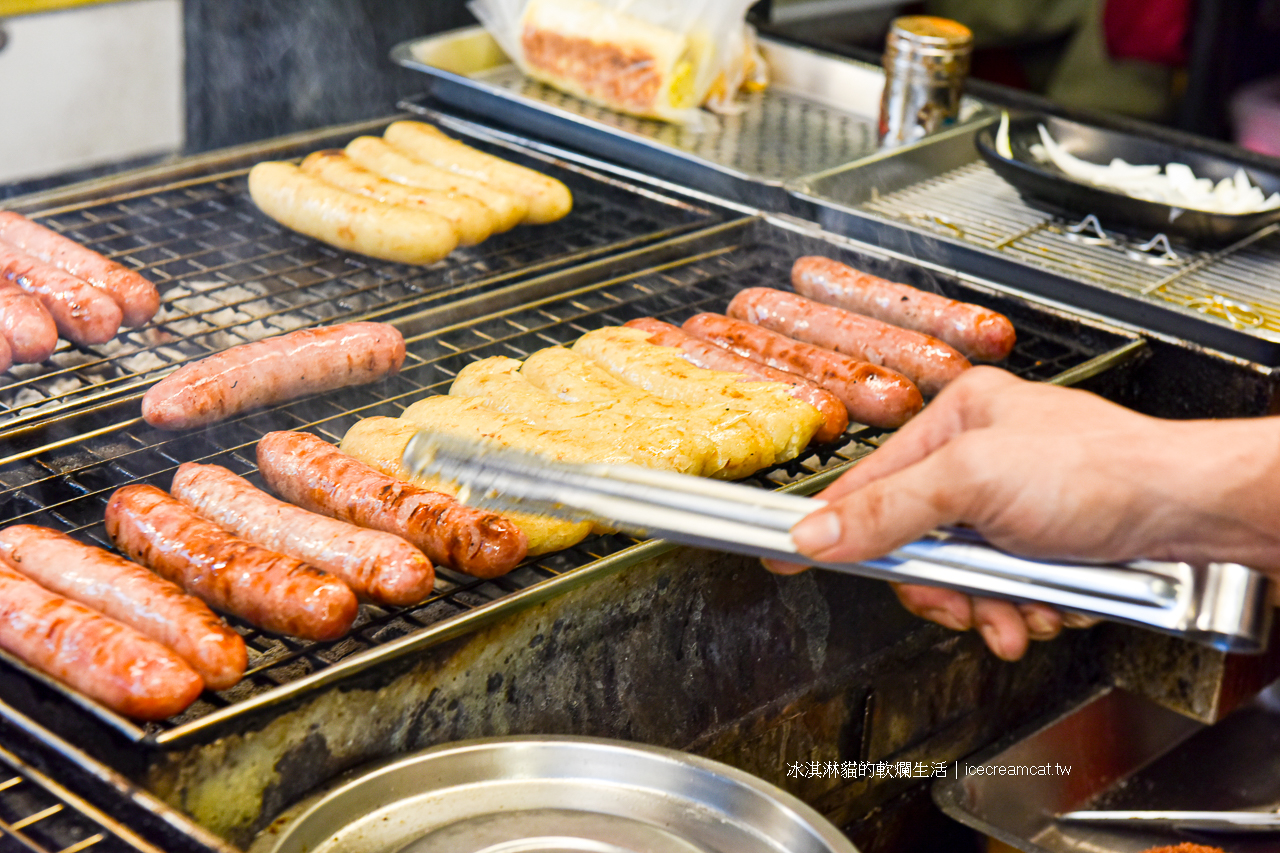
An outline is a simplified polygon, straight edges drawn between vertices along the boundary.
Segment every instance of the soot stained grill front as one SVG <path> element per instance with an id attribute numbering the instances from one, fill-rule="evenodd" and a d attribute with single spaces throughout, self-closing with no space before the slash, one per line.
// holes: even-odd
<path id="1" fill-rule="evenodd" d="M 445 392 L 457 371 L 473 360 L 498 354 L 519 358 L 545 346 L 570 343 L 585 331 L 651 315 L 677 323 L 699 311 L 722 311 L 736 291 L 753 286 L 785 287 L 791 263 L 799 254 L 828 254 L 874 272 L 992 305 L 1013 318 L 1020 340 L 1005 366 L 1029 379 L 1065 381 L 1105 369 L 1140 350 L 1141 340 L 972 285 L 902 260 L 758 219 L 744 219 L 639 251 L 624 259 L 557 272 L 526 283 L 487 313 L 459 319 L 445 305 L 396 320 L 408 340 L 408 358 L 400 374 L 387 381 L 276 406 L 195 432 L 175 434 L 155 430 L 131 417 L 102 427 L 94 437 L 0 466 L 0 515 L 6 522 L 43 524 L 109 548 L 101 518 L 112 490 L 137 481 L 167 488 L 176 467 L 185 460 L 220 464 L 258 483 L 253 446 L 265 432 L 282 429 L 309 430 L 335 443 L 360 417 L 397 414 L 422 395 Z M 484 582 L 442 569 L 431 599 L 409 609 L 363 605 L 357 625 L 345 639 L 317 644 L 268 634 L 233 621 L 250 647 L 250 669 L 243 682 L 227 691 L 206 694 L 181 716 L 143 727 L 115 715 L 5 657 L 0 674 L 42 680 L 130 739 L 159 746 L 175 746 L 227 731 L 254 713 L 468 631 L 510 612 L 668 549 L 668 544 L 616 535 L 590 538 L 575 548 L 530 560 L 506 577 Z M 841 444 L 818 448 L 750 479 L 756 486 L 814 491 L 848 463 L 872 450 L 883 434 L 854 425 Z"/>
<path id="2" fill-rule="evenodd" d="M 87 193 L 86 198 L 20 202 L 22 211 L 43 224 L 143 274 L 160 288 L 162 305 L 153 321 L 99 346 L 76 348 L 64 341 L 45 363 L 13 366 L 0 380 L 0 440 L 65 412 L 134 393 L 185 362 L 234 345 L 300 328 L 358 319 L 382 319 L 411 311 L 427 302 L 496 287 L 513 280 L 703 226 L 721 216 L 721 212 L 653 192 L 535 152 L 469 138 L 470 144 L 557 177 L 569 186 L 576 202 L 573 211 L 558 223 L 518 227 L 471 247 L 460 247 L 440 262 L 420 269 L 341 252 L 288 230 L 259 212 L 248 197 L 245 178 L 250 165 L 262 159 L 284 159 L 343 144 L 360 132 L 380 132 L 384 122 L 257 147 L 217 164 L 217 172 L 192 178 L 172 178 L 142 189 Z"/>

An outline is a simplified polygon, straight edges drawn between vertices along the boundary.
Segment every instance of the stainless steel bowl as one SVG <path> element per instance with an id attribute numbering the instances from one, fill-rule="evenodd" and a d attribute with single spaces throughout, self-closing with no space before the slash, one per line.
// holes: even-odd
<path id="1" fill-rule="evenodd" d="M 251 846 L 251 853 L 567 853 L 858 853 L 850 841 L 813 809 L 783 791 L 733 767 L 676 751 L 616 741 L 570 737 L 520 737 L 467 741 L 441 746 L 391 761 L 349 778 L 289 810 Z"/>

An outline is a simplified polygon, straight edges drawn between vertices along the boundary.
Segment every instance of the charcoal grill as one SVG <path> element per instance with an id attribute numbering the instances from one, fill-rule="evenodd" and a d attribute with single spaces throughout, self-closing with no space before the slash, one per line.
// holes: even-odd
<path id="1" fill-rule="evenodd" d="M 0 510 L 10 522 L 43 524 L 109 548 L 102 522 L 103 507 L 114 488 L 141 481 L 166 489 L 176 467 L 186 460 L 220 464 L 257 482 L 253 444 L 268 430 L 302 428 L 335 442 L 361 417 L 395 415 L 424 394 L 445 393 L 456 372 L 475 359 L 498 354 L 520 358 L 543 346 L 570 343 L 586 330 L 651 315 L 676 323 L 703 310 L 722 310 L 737 290 L 756 285 L 785 286 L 791 261 L 800 254 L 824 252 L 848 257 L 849 249 L 777 222 L 747 217 L 613 259 L 535 278 L 504 292 L 479 296 L 470 307 L 451 303 L 392 320 L 406 335 L 408 358 L 400 374 L 384 382 L 277 406 L 198 431 L 177 434 L 151 429 L 126 410 L 115 411 L 122 419 L 85 432 L 73 443 L 0 466 Z M 436 594 L 417 608 L 393 608 L 365 604 L 351 636 L 332 643 L 311 643 L 269 635 L 238 624 L 250 647 L 250 667 L 244 682 L 225 692 L 207 694 L 181 716 L 143 727 L 78 698 L 100 721 L 132 740 L 167 747 L 213 736 L 244 717 L 451 637 L 599 575 L 617 571 L 665 549 L 667 545 L 607 535 L 594 538 L 573 549 L 531 560 L 503 578 L 484 582 L 442 569 Z M 1021 338 L 1007 365 L 1022 376 L 1043 381 L 1074 382 L 1135 356 L 1143 346 L 1138 338 L 1003 296 L 978 284 L 953 281 L 950 287 L 994 304 L 1013 318 Z M 881 431 L 855 426 L 842 446 L 815 450 L 752 478 L 760 487 L 816 490 L 883 438 Z M 904 260 L 867 255 L 853 259 L 909 271 Z M 19 662 L 5 660 L 13 670 L 27 671 Z M 464 306 L 480 314 L 463 320 Z"/>
<path id="2" fill-rule="evenodd" d="M 569 343 L 585 331 L 647 315 L 678 323 L 700 311 L 719 310 L 743 287 L 787 287 L 791 262 L 801 254 L 826 254 L 886 277 L 991 306 L 1013 319 L 1020 341 L 1005 366 L 1033 380 L 1122 390 L 1150 353 L 1142 335 L 1021 292 L 1016 278 L 960 276 L 939 260 L 870 247 L 784 216 L 736 215 L 742 209 L 571 159 L 492 134 L 475 139 L 564 179 L 574 190 L 579 212 L 562 226 L 498 238 L 420 271 L 333 252 L 265 222 L 243 199 L 243 169 L 263 157 L 289 157 L 382 129 L 384 120 L 226 152 L 71 192 L 20 200 L 21 209 L 159 279 L 166 308 L 182 312 L 155 324 L 173 338 L 141 348 L 169 361 L 143 371 L 122 372 L 37 412 L 38 403 L 16 407 L 0 430 L 0 515 L 6 522 L 43 524 L 104 546 L 103 509 L 114 488 L 140 481 L 167 488 L 176 466 L 187 461 L 221 464 L 261 485 L 254 463 L 254 443 L 267 431 L 299 428 L 336 442 L 359 417 L 397 414 L 422 395 L 445 392 L 459 368 L 493 354 L 520 358 L 543 346 Z M 432 598 L 411 609 L 363 605 L 354 631 L 339 642 L 313 643 L 269 635 L 235 622 L 250 648 L 250 671 L 236 688 L 203 696 L 183 716 L 139 726 L 0 654 L 0 696 L 55 731 L 40 739 L 64 758 L 81 748 L 235 843 L 242 843 L 314 782 L 361 762 L 430 742 L 422 738 L 501 733 L 455 722 L 423 722 L 443 679 L 471 675 L 470 654 L 497 654 L 503 639 L 519 635 L 526 650 L 552 644 L 570 616 L 557 616 L 545 632 L 536 622 L 570 598 L 610 607 L 630 585 L 698 583 L 714 568 L 764 575 L 747 562 L 618 535 L 594 537 L 567 551 L 530 560 L 505 577 L 483 581 L 442 569 Z M 149 428 L 136 416 L 142 390 L 182 361 L 248 336 L 246 326 L 300 313 L 308 325 L 369 317 L 390 321 L 405 334 L 409 352 L 403 371 L 392 379 L 259 410 L 202 430 L 173 434 Z M 755 486 L 807 493 L 819 489 L 884 439 L 884 432 L 854 424 L 842 445 L 814 450 L 750 479 Z M 910 728 L 887 717 L 902 687 L 891 684 L 876 695 L 853 688 L 839 700 L 866 711 L 861 750 L 872 760 L 930 743 L 900 740 Z M 882 584 L 837 586 L 868 625 L 866 643 L 896 641 L 906 623 L 922 632 L 906 644 L 913 655 L 938 637 L 893 606 Z M 1066 640 L 1050 652 L 1068 674 L 1061 682 L 1092 681 L 1097 675 Z M 827 578 L 795 581 L 784 608 L 809 614 Z M 660 736 L 667 745 L 685 746 L 713 731 L 693 718 Z M 1044 680 L 1032 674 L 991 676 L 1019 686 L 1011 715 Z M 515 702 L 497 671 L 478 687 L 499 705 Z M 983 730 L 975 727 L 949 741 L 945 749 L 972 750 Z M 244 792 L 222 787 L 224 778 L 260 785 Z M 820 671 L 827 652 L 810 643 L 809 653 Z M 377 719 L 364 720 L 370 700 L 378 702 Z M 240 292 L 264 280 L 267 293 Z M 704 755 L 723 747 L 699 740 Z M 22 380 L 39 389 L 44 376 Z"/>

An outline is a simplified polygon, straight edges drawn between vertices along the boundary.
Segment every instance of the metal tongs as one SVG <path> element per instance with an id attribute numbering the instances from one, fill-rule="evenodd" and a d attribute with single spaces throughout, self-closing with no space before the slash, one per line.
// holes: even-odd
<path id="1" fill-rule="evenodd" d="M 975 533 L 962 528 L 941 529 L 882 558 L 858 563 L 820 563 L 798 554 L 789 531 L 802 518 L 826 503 L 817 499 L 630 465 L 561 463 L 530 453 L 424 430 L 411 439 L 402 458 L 407 471 L 460 484 L 459 501 L 492 510 L 534 513 L 569 520 L 587 520 L 642 537 L 657 537 L 685 544 L 805 564 L 888 581 L 945 587 L 980 596 L 1045 603 L 1055 607 L 1163 631 L 1229 651 L 1258 652 L 1264 648 L 1270 622 L 1269 581 L 1264 575 L 1236 563 L 1211 563 L 1205 566 L 1142 560 L 1121 565 L 1068 563 L 1020 558 L 994 548 Z"/>

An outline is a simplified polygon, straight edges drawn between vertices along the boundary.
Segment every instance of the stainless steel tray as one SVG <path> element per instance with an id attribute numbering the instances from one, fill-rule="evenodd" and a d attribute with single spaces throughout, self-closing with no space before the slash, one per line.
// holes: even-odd
<path id="1" fill-rule="evenodd" d="M 709 759 L 651 746 L 595 738 L 546 736 L 484 739 L 448 744 L 387 762 L 347 778 L 287 811 L 253 843 L 249 853 L 437 853 L 596 851 L 600 853 L 858 853 L 855 847 L 820 814 L 793 796 L 745 772 Z"/>
<path id="2" fill-rule="evenodd" d="M 395 62 L 430 75 L 429 98 L 546 141 L 557 143 L 755 208 L 784 212 L 790 201 L 783 185 L 801 177 L 877 156 L 876 124 L 884 73 L 876 66 L 763 37 L 760 46 L 771 71 L 771 84 L 765 91 L 742 96 L 743 111 L 740 115 L 712 117 L 713 128 L 695 132 L 673 124 L 624 115 L 589 103 L 526 77 L 506 56 L 483 28 L 471 27 L 400 43 L 390 53 Z M 962 104 L 962 125 L 982 123 L 992 114 L 977 100 L 967 97 Z M 416 101 L 400 105 L 412 110 Z"/>
<path id="3" fill-rule="evenodd" d="M 1280 803 L 1280 685 L 1274 685 L 1245 706 L 1207 727 L 1123 691 L 1112 690 L 1095 697 L 1032 732 L 1018 735 L 978 757 L 959 762 L 946 779 L 935 784 L 934 799 L 950 817 L 1028 853 L 1129 853 L 1189 841 L 1243 853 L 1280 852 L 1280 839 L 1275 835 L 1220 834 L 1201 831 L 1070 823 L 1054 820 L 1057 815 L 1076 809 L 1274 811 Z M 1040 775 L 996 774 L 1001 767 L 1052 768 L 1052 772 Z"/>
<path id="4" fill-rule="evenodd" d="M 989 278 L 1148 330 L 1271 367 L 1280 366 L 1280 223 L 1269 226 L 1226 247 L 1203 251 L 1178 238 L 1166 239 L 1107 220 L 1101 211 L 1089 222 L 1080 213 L 1050 206 L 1032 206 L 980 159 L 973 141 L 981 128 L 968 126 L 938 136 L 859 168 L 842 167 L 790 183 L 804 212 L 828 230 Z"/>

